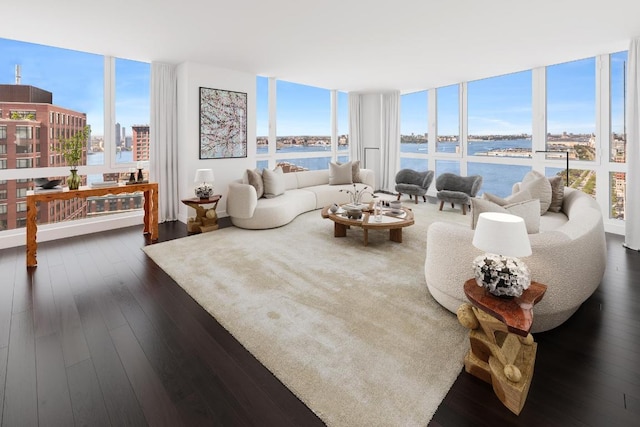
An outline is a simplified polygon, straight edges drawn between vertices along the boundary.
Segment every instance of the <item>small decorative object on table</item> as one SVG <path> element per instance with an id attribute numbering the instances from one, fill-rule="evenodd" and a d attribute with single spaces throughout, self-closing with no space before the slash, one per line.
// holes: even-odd
<path id="1" fill-rule="evenodd" d="M 484 288 L 493 295 L 508 298 L 521 296 L 531 283 L 530 272 L 526 265 L 516 257 L 532 255 L 531 248 L 524 220 L 518 216 L 502 213 L 486 212 L 479 215 L 472 243 L 476 247 L 489 253 L 475 257 L 473 264 L 476 283 Z"/>
<path id="2" fill-rule="evenodd" d="M 138 169 L 137 177 L 137 181 L 140 182 L 144 181 L 143 166 L 143 162 L 139 161 L 137 163 L 137 171 Z"/>
<path id="3" fill-rule="evenodd" d="M 333 213 L 335 213 L 339 210 L 339 206 L 335 203 L 334 203 L 330 206 L 329 210 Z"/>
<path id="4" fill-rule="evenodd" d="M 67 179 L 67 184 L 70 190 L 76 190 L 80 187 L 81 179 L 77 172 L 77 167 L 82 160 L 84 147 L 87 147 L 87 142 L 90 132 L 90 128 L 86 125 L 84 128 L 68 138 L 62 139 L 59 141 L 59 145 L 52 144 L 51 147 L 52 151 L 62 154 L 67 165 L 71 167 L 71 174 Z"/>
<path id="5" fill-rule="evenodd" d="M 353 208 L 349 208 L 351 209 L 347 209 L 347 216 L 349 219 L 353 219 L 357 220 L 361 218 L 362 216 L 362 211 L 361 209 Z"/>
<path id="6" fill-rule="evenodd" d="M 195 195 L 202 199 L 207 199 L 213 195 L 213 189 L 214 175 L 212 169 L 197 169 L 194 181 L 196 184 L 200 184 L 195 187 Z"/>
<path id="7" fill-rule="evenodd" d="M 369 194 L 375 198 L 374 194 L 368 190 L 369 186 L 365 186 L 359 190 L 356 185 L 357 184 L 353 184 L 353 190 L 340 189 L 340 192 L 345 192 L 349 194 L 350 198 L 350 204 L 354 206 L 359 206 L 362 202 L 362 198 L 364 194 Z"/>

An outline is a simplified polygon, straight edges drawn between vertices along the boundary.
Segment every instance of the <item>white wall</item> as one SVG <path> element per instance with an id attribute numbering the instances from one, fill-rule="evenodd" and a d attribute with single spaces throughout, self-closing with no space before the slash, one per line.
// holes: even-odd
<path id="1" fill-rule="evenodd" d="M 256 136 L 256 75 L 189 62 L 178 65 L 178 174 L 179 178 L 178 189 L 180 199 L 194 197 L 194 185 L 193 181 L 196 169 L 205 168 L 211 168 L 215 174 L 214 192 L 223 196 L 217 207 L 218 217 L 226 216 L 226 198 L 228 190 L 228 185 L 231 181 L 242 177 L 243 172 L 249 168 L 255 168 Z M 219 159 L 199 160 L 199 87 L 228 90 L 247 93 L 247 158 Z M 193 210 L 182 203 L 179 209 L 179 217 L 180 221 L 186 222 L 188 217 L 194 215 Z"/>

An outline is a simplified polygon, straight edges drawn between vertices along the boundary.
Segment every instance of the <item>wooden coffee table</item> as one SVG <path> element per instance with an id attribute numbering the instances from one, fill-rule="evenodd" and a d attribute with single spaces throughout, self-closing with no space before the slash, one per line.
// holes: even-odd
<path id="1" fill-rule="evenodd" d="M 348 218 L 345 213 L 334 213 L 330 212 L 330 205 L 322 209 L 321 214 L 323 218 L 327 218 L 334 222 L 334 237 L 346 237 L 347 231 L 350 227 L 359 227 L 363 229 L 364 233 L 364 245 L 368 246 L 368 230 L 389 230 L 389 240 L 400 243 L 402 242 L 402 230 L 403 228 L 414 224 L 414 215 L 411 209 L 407 208 L 402 208 L 404 214 L 398 215 L 393 215 L 389 209 L 383 210 L 382 221 L 378 222 L 375 221 L 373 213 L 370 209 L 364 210 L 361 218 L 357 220 Z"/>

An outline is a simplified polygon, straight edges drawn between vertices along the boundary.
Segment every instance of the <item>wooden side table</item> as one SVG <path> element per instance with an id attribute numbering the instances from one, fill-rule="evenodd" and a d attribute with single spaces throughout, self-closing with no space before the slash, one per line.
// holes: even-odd
<path id="1" fill-rule="evenodd" d="M 187 224 L 187 231 L 192 234 L 211 231 L 218 229 L 218 220 L 216 210 L 217 205 L 222 196 L 220 195 L 213 195 L 208 198 L 190 198 L 181 200 L 184 204 L 196 210 L 196 217 L 189 217 Z M 209 205 L 213 203 L 213 207 L 206 208 L 205 205 Z"/>
<path id="2" fill-rule="evenodd" d="M 465 303 L 460 306 L 457 313 L 460 323 L 469 329 L 470 349 L 465 358 L 464 365 L 467 372 L 492 385 L 495 393 L 501 402 L 510 410 L 517 415 L 521 412 L 527 397 L 533 374 L 537 345 L 529 332 L 533 322 L 533 306 L 541 300 L 546 290 L 546 285 L 535 282 L 519 297 L 508 299 L 493 296 L 482 287 L 478 286 L 474 278 L 464 283 L 464 291 L 471 304 Z"/>

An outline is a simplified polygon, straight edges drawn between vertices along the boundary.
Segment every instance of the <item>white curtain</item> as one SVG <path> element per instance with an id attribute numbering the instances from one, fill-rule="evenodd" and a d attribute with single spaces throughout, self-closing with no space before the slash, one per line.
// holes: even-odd
<path id="1" fill-rule="evenodd" d="M 391 192 L 395 191 L 395 177 L 399 164 L 398 158 L 400 139 L 400 92 L 382 93 L 381 102 L 381 145 L 380 160 L 381 182 L 380 189 Z"/>
<path id="2" fill-rule="evenodd" d="M 349 93 L 349 136 L 350 156 L 352 161 L 360 160 L 362 164 L 364 160 L 364 151 L 362 139 L 363 132 L 362 127 L 362 98 L 360 94 Z"/>
<path id="3" fill-rule="evenodd" d="M 640 162 L 640 39 L 631 40 L 628 56 L 626 107 L 627 141 L 627 160 L 625 220 L 625 246 L 634 250 L 640 250 L 640 172 L 639 168 Z"/>
<path id="4" fill-rule="evenodd" d="M 176 67 L 173 65 L 153 62 L 151 66 L 151 111 L 150 134 L 152 144 L 150 152 L 151 161 L 150 170 L 150 180 L 158 182 L 159 190 L 159 222 L 178 220 L 178 208 L 180 202 L 178 196 L 178 170 L 177 147 L 177 78 Z"/>

